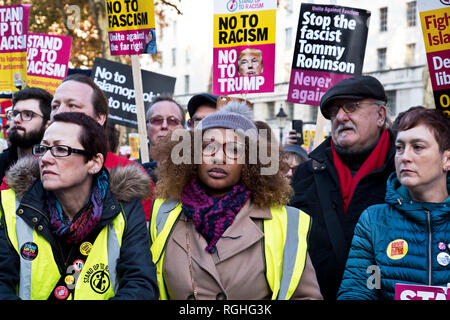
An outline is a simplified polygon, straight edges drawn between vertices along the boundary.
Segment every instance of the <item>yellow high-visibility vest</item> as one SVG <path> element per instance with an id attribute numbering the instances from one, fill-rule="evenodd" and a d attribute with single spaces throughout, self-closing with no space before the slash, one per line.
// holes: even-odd
<path id="1" fill-rule="evenodd" d="M 270 207 L 272 218 L 263 221 L 266 267 L 266 276 L 269 286 L 272 291 L 272 299 L 285 300 L 290 299 L 298 285 L 305 266 L 307 251 L 307 239 L 311 220 L 309 215 L 295 208 L 287 206 Z M 160 299 L 167 301 L 168 297 L 163 277 L 163 264 L 165 253 L 165 249 L 168 239 L 182 209 L 181 202 L 173 199 L 156 199 L 153 204 L 150 229 L 152 244 L 151 248 L 153 260 L 157 267 L 157 280 L 160 292 Z"/>
<path id="2" fill-rule="evenodd" d="M 46 300 L 52 293 L 61 276 L 61 274 L 55 261 L 50 243 L 20 217 L 23 212 L 16 200 L 15 192 L 11 189 L 1 191 L 2 206 L 9 240 L 20 257 L 20 278 L 16 293 L 21 299 L 30 300 Z M 105 300 L 114 296 L 117 289 L 118 283 L 116 268 L 119 257 L 125 225 L 124 213 L 122 212 L 113 219 L 111 223 L 103 228 L 98 235 L 92 246 L 82 269 L 78 271 L 72 269 L 67 271 L 73 275 L 76 280 L 73 293 L 67 299 L 84 300 Z M 21 252 L 28 253 L 32 258 L 25 259 Z"/>

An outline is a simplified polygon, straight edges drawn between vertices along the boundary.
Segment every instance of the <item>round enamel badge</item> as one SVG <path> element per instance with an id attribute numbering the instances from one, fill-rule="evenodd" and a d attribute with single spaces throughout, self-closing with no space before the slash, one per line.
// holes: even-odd
<path id="1" fill-rule="evenodd" d="M 408 249 L 408 245 L 406 241 L 402 239 L 397 239 L 391 242 L 390 242 L 387 248 L 387 254 L 390 259 L 397 260 L 402 259 L 407 253 Z"/>
<path id="2" fill-rule="evenodd" d="M 88 256 L 91 250 L 92 246 L 92 244 L 91 243 L 86 241 L 87 242 L 83 242 L 80 246 L 80 253 L 86 256 Z"/>
<path id="3" fill-rule="evenodd" d="M 38 247 L 36 243 L 32 242 L 27 242 L 23 244 L 20 250 L 21 257 L 26 260 L 31 261 L 35 259 L 37 257 L 38 253 Z"/>

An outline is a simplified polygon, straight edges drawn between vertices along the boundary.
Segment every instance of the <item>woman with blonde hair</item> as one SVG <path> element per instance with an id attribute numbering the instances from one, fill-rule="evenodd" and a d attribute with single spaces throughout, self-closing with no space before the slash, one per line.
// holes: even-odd
<path id="1" fill-rule="evenodd" d="M 292 191 L 288 181 L 279 170 L 269 170 L 271 165 L 267 160 L 280 161 L 276 155 L 279 149 L 262 160 L 258 152 L 263 148 L 270 148 L 270 143 L 266 137 L 258 140 L 256 127 L 252 121 L 237 112 L 228 112 L 225 107 L 220 111 L 209 115 L 202 120 L 194 131 L 188 132 L 182 136 L 195 142 L 182 150 L 185 161 L 175 165 L 179 141 L 167 140 L 152 151 L 159 160 L 157 191 L 159 198 L 154 203 L 150 228 L 153 260 L 157 266 L 157 276 L 161 299 L 322 299 L 313 267 L 307 252 L 307 239 L 310 223 L 309 216 L 295 208 L 287 207 Z M 196 144 L 195 137 L 201 137 L 201 144 Z"/>

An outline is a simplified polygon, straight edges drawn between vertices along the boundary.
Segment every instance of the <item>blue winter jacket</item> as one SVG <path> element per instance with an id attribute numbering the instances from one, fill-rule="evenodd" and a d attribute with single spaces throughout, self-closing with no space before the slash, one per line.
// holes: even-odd
<path id="1" fill-rule="evenodd" d="M 446 287 L 450 279 L 450 264 L 444 266 L 438 263 L 437 255 L 442 252 L 438 247 L 438 243 L 442 242 L 447 245 L 446 252 L 450 254 L 448 246 L 450 242 L 450 196 L 442 203 L 430 203 L 416 202 L 411 199 L 406 188 L 399 183 L 395 173 L 389 176 L 387 186 L 386 203 L 372 206 L 363 212 L 356 227 L 343 278 L 338 294 L 338 300 L 364 300 L 395 299 L 395 284 L 400 283 Z M 447 187 L 450 193 L 450 178 L 447 177 Z M 376 282 L 379 269 L 380 281 Z"/>

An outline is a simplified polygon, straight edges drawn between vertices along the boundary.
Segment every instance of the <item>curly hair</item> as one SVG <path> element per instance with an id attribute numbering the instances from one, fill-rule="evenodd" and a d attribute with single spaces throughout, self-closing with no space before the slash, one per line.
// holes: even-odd
<path id="1" fill-rule="evenodd" d="M 194 132 L 181 129 L 174 131 L 157 145 L 152 147 L 151 154 L 152 158 L 158 162 L 158 167 L 155 172 L 158 176 L 158 181 L 156 185 L 156 192 L 158 197 L 180 199 L 184 187 L 190 180 L 197 176 L 198 164 L 195 164 L 195 143 L 190 143 L 190 150 L 179 148 L 180 140 L 176 137 L 184 139 L 188 138 L 194 141 Z M 252 202 L 256 205 L 263 208 L 273 206 L 286 205 L 294 193 L 288 179 L 284 176 L 281 170 L 277 170 L 272 174 L 261 174 L 262 170 L 269 167 L 271 163 L 262 163 L 259 156 L 255 164 L 249 161 L 249 146 L 251 142 L 247 137 L 245 141 L 246 149 L 246 160 L 241 172 L 241 180 L 252 193 L 251 198 Z M 258 155 L 260 155 L 260 148 L 266 148 L 266 153 L 273 161 L 277 161 L 277 169 L 284 166 L 281 156 L 273 157 L 270 153 L 272 149 L 279 153 L 278 143 L 263 136 L 259 136 L 257 147 Z M 174 156 L 185 159 L 180 163 L 175 163 L 173 160 Z M 272 146 L 274 142 L 277 146 Z M 197 152 L 201 151 L 197 147 Z"/>

